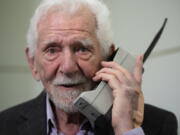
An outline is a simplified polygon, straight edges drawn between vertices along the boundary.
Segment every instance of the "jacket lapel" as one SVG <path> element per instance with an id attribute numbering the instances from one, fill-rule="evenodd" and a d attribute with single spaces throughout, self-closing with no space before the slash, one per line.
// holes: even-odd
<path id="1" fill-rule="evenodd" d="M 23 108 L 23 110 L 20 115 L 19 122 L 18 120 L 19 125 L 18 126 L 18 130 L 20 135 L 46 135 L 47 130 L 46 119 L 46 96 L 45 92 L 42 92 L 37 98 L 33 100 L 26 104 L 25 108 Z"/>

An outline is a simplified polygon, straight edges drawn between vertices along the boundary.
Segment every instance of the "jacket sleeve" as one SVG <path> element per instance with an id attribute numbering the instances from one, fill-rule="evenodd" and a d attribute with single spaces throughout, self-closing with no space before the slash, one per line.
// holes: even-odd
<path id="1" fill-rule="evenodd" d="M 176 117 L 173 113 L 170 113 L 165 119 L 163 124 L 162 127 L 161 134 L 164 135 L 177 135 L 178 125 L 178 123 Z"/>

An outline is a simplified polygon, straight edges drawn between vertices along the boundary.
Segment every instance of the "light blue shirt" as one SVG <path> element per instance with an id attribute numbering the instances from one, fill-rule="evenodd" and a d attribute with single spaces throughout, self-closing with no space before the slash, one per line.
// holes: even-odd
<path id="1" fill-rule="evenodd" d="M 49 99 L 48 94 L 46 97 L 46 105 L 47 121 L 47 135 L 65 135 L 62 132 L 58 131 L 58 129 L 55 120 L 56 122 L 54 115 Z M 88 122 L 89 124 L 88 120 L 86 120 L 81 124 L 80 129 L 78 133 L 75 135 L 94 135 L 94 132 L 91 130 L 86 130 L 82 128 L 86 125 L 87 125 Z M 124 135 L 144 135 L 144 133 L 141 127 L 139 128 L 135 128 L 123 134 Z"/>

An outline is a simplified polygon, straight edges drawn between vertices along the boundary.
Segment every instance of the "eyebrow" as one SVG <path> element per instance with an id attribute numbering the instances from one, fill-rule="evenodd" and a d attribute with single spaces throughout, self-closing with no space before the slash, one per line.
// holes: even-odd
<path id="1" fill-rule="evenodd" d="M 87 38 L 88 39 L 77 39 L 76 41 L 76 38 L 74 43 L 78 43 L 77 42 L 81 43 L 84 47 L 88 47 L 93 48 L 93 41 L 92 40 Z M 61 40 L 60 42 L 56 40 L 46 40 L 44 41 L 40 44 L 44 44 L 46 46 L 52 44 L 50 45 L 55 44 L 61 44 L 62 42 Z M 72 42 L 72 44 L 73 44 L 73 43 Z"/>
<path id="2" fill-rule="evenodd" d="M 46 40 L 44 41 L 40 44 L 46 45 L 56 43 L 60 43 L 60 44 L 62 43 L 56 40 Z"/>
<path id="3" fill-rule="evenodd" d="M 93 47 L 93 41 L 90 39 L 83 39 L 81 40 L 77 40 L 77 42 L 79 42 L 83 45 L 87 47 Z"/>

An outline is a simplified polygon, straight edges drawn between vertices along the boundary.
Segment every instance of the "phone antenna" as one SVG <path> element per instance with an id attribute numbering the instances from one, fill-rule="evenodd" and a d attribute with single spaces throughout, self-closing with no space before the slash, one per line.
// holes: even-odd
<path id="1" fill-rule="evenodd" d="M 150 54 L 154 48 L 159 39 L 160 38 L 166 24 L 168 19 L 166 17 L 162 26 L 158 32 L 155 36 L 153 40 L 147 49 L 144 54 L 143 61 L 144 64 Z"/>

